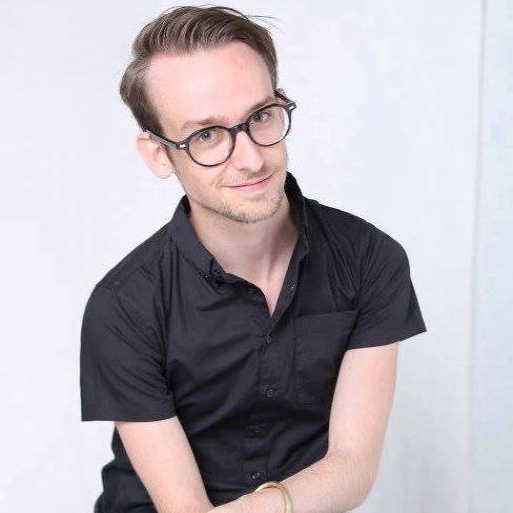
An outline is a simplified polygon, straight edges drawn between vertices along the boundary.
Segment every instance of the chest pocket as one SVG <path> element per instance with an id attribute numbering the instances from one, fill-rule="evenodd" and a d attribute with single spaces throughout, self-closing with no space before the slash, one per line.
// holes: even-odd
<path id="1" fill-rule="evenodd" d="M 346 311 L 332 312 L 299 316 L 295 320 L 295 353 L 296 389 L 298 401 L 304 404 L 318 403 L 324 407 L 330 407 L 340 366 L 350 333 L 356 321 L 358 310 L 347 310 Z"/>

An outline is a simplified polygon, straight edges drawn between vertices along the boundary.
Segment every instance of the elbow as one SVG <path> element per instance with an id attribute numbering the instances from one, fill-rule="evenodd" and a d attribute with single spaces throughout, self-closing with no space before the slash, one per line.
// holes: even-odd
<path id="1" fill-rule="evenodd" d="M 357 502 L 356 507 L 358 507 L 362 505 L 367 499 L 367 498 L 371 491 L 374 484 L 374 481 L 368 481 L 362 488 L 360 495 L 357 498 Z"/>
<path id="2" fill-rule="evenodd" d="M 355 486 L 354 503 L 353 508 L 361 507 L 367 499 L 373 487 L 375 480 L 371 475 L 366 474 L 362 472 L 359 475 L 359 484 L 356 488 Z"/>
<path id="3" fill-rule="evenodd" d="M 358 496 L 358 506 L 361 506 L 365 502 L 373 487 L 376 480 L 378 468 L 377 466 L 371 463 L 367 463 L 362 461 L 361 463 L 359 476 L 361 480 L 360 494 Z"/>
<path id="4" fill-rule="evenodd" d="M 373 487 L 376 480 L 379 464 L 361 456 L 354 452 L 347 449 L 339 450 L 340 449 L 329 451 L 327 455 L 338 467 L 337 475 L 345 475 L 353 481 L 353 493 L 354 503 L 353 508 L 359 507 L 364 503 Z"/>
<path id="5" fill-rule="evenodd" d="M 361 501 L 362 504 L 366 500 L 372 489 L 375 483 L 378 473 L 379 463 L 374 462 L 362 465 L 363 467 L 362 474 L 363 472 L 363 491 Z"/>

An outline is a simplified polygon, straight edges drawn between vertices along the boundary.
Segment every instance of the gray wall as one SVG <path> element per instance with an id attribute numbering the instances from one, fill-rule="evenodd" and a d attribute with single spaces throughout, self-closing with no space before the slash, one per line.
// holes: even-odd
<path id="1" fill-rule="evenodd" d="M 482 67 L 481 117 L 479 147 L 478 205 L 476 212 L 474 283 L 471 350 L 472 371 L 471 378 L 471 443 L 470 447 L 471 477 L 471 513 L 492 513 L 511 510 L 511 486 L 513 482 L 513 450 L 512 445 L 513 417 L 513 338 L 511 323 L 513 272 L 512 268 L 513 256 L 513 3 L 509 0 L 486 1 L 483 19 Z"/>
<path id="2" fill-rule="evenodd" d="M 288 145 L 290 167 L 306 196 L 369 219 L 402 243 L 409 254 L 412 277 L 429 331 L 401 343 L 396 394 L 378 479 L 366 503 L 358 511 L 369 513 L 477 513 L 506 511 L 510 506 L 505 483 L 511 482 L 511 383 L 512 338 L 504 326 L 511 306 L 512 200 L 512 1 L 501 0 L 484 5 L 478 0 L 357 0 L 310 2 L 227 2 L 249 14 L 277 16 L 272 29 L 278 49 L 280 84 L 298 104 Z M 94 283 L 124 255 L 169 220 L 183 192 L 177 180 L 156 180 L 135 150 L 136 125 L 118 97 L 117 87 L 135 35 L 142 25 L 173 4 L 161 1 L 90 1 L 87 5 L 74 2 L 2 2 L 0 7 L 1 107 L 0 160 L 4 185 L 0 191 L 0 228 L 4 243 L 0 264 L 3 356 L 0 360 L 0 398 L 5 408 L 1 430 L 3 464 L 0 468 L 0 510 L 15 513 L 37 509 L 88 513 L 101 488 L 100 468 L 110 459 L 111 423 L 81 423 L 78 380 L 79 332 L 83 307 Z"/>

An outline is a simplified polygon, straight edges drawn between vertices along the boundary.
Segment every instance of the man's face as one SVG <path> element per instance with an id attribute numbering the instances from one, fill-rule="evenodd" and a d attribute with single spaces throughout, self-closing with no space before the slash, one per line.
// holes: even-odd
<path id="1" fill-rule="evenodd" d="M 246 120 L 258 104 L 267 97 L 274 98 L 270 75 L 263 59 L 251 47 L 239 42 L 233 42 L 219 48 L 199 51 L 187 56 L 160 55 L 153 59 L 147 73 L 146 84 L 149 96 L 159 115 L 164 136 L 172 140 L 180 141 L 195 131 L 206 126 L 198 125 L 183 129 L 182 125 L 191 120 L 200 120 L 211 117 L 225 117 L 227 122 L 211 123 L 229 127 Z M 238 132 L 235 148 L 227 161 L 215 167 L 203 167 L 192 161 L 185 151 L 174 148 L 168 149 L 172 156 L 172 167 L 189 199 L 192 209 L 203 217 L 212 215 L 219 216 L 243 223 L 253 223 L 270 218 L 277 212 L 285 197 L 284 186 L 287 170 L 287 157 L 285 139 L 270 147 L 257 146 L 245 132 Z M 262 179 L 271 174 L 267 186 L 258 191 L 250 191 L 232 186 Z M 277 100 L 271 99 L 267 104 Z"/>

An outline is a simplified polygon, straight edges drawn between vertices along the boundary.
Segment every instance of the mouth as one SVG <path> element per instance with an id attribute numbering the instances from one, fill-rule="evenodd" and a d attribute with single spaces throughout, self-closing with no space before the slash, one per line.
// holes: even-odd
<path id="1" fill-rule="evenodd" d="M 264 178 L 258 181 L 247 184 L 236 185 L 234 186 L 230 186 L 230 188 L 244 190 L 259 190 L 266 187 L 269 182 L 272 175 L 272 172 L 271 174 Z"/>

